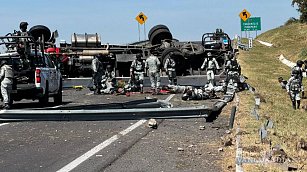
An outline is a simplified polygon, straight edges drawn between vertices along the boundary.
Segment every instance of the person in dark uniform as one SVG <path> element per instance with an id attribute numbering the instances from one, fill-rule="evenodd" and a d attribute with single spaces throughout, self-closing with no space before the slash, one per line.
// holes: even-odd
<path id="1" fill-rule="evenodd" d="M 94 94 L 101 94 L 102 85 L 101 84 L 102 78 L 104 71 L 102 64 L 102 61 L 101 63 L 100 58 L 102 58 L 102 55 L 100 54 L 96 56 L 95 55 L 92 61 L 93 78 L 94 84 Z"/>

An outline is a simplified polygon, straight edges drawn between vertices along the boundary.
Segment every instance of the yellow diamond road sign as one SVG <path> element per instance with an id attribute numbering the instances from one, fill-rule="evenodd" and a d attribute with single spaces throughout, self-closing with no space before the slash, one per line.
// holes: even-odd
<path id="1" fill-rule="evenodd" d="M 137 15 L 135 19 L 142 25 L 143 24 L 144 24 L 147 19 L 147 16 L 141 12 L 140 12 L 138 16 Z"/>
<path id="2" fill-rule="evenodd" d="M 239 14 L 239 15 L 242 20 L 245 21 L 252 15 L 245 9 Z"/>

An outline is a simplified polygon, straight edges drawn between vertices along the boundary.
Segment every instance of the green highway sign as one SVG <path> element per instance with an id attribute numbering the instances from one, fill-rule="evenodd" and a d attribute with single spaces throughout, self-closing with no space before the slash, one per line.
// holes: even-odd
<path id="1" fill-rule="evenodd" d="M 261 18 L 259 17 L 251 17 L 249 18 L 245 21 L 244 22 L 241 18 L 241 31 L 254 31 L 261 30 Z"/>

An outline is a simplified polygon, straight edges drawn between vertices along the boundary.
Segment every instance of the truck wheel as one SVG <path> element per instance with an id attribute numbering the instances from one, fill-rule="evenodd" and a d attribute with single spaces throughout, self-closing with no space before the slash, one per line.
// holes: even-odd
<path id="1" fill-rule="evenodd" d="M 49 101 L 49 85 L 47 81 L 46 84 L 45 94 L 43 95 L 44 96 L 39 99 L 39 103 L 44 106 L 45 105 L 47 105 Z"/>
<path id="2" fill-rule="evenodd" d="M 30 28 L 29 32 L 31 36 L 33 36 L 36 41 L 37 41 L 40 36 L 41 38 L 43 34 L 44 35 L 44 39 L 46 43 L 50 38 L 51 36 L 51 32 L 48 27 L 47 27 L 43 25 L 35 25 L 37 26 L 32 26 L 34 27 Z"/>
<path id="3" fill-rule="evenodd" d="M 161 25 L 157 25 L 153 27 L 152 27 L 148 33 L 148 39 L 150 39 L 150 38 L 154 31 L 155 32 L 157 30 L 161 29 L 165 29 L 169 30 L 167 26 L 160 24 Z"/>
<path id="4" fill-rule="evenodd" d="M 172 48 L 168 48 L 163 51 L 161 55 L 161 61 L 163 66 L 164 66 L 166 59 L 169 58 L 169 55 L 172 51 L 175 55 L 175 59 L 174 59 L 176 63 L 176 72 L 177 76 L 179 76 L 185 73 L 187 68 L 186 67 L 186 61 L 182 53 L 179 49 L 171 47 Z"/>
<path id="5" fill-rule="evenodd" d="M 149 39 L 150 43 L 153 45 L 161 44 L 161 41 L 165 39 L 171 40 L 172 39 L 172 35 L 170 31 L 167 29 L 159 29 L 155 31 L 151 34 L 151 35 Z"/>
<path id="6" fill-rule="evenodd" d="M 54 103 L 58 105 L 62 104 L 62 99 L 63 101 L 62 96 L 62 79 L 61 79 L 59 88 L 58 92 L 54 97 Z"/>

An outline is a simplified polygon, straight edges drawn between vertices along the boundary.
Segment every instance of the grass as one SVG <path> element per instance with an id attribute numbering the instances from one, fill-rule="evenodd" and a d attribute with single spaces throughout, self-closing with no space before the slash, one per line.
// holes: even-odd
<path id="1" fill-rule="evenodd" d="M 260 116 L 260 121 L 255 120 L 250 114 L 251 110 L 255 105 L 254 95 L 247 91 L 239 93 L 240 100 L 239 109 L 236 115 L 236 122 L 246 134 L 242 135 L 242 142 L 244 154 L 248 157 L 262 157 L 265 151 L 269 151 L 269 144 L 259 144 L 259 127 L 269 118 L 274 121 L 274 128 L 269 133 L 269 139 L 273 145 L 280 145 L 290 157 L 294 159 L 295 163 L 300 167 L 304 165 L 306 170 L 307 153 L 302 150 L 298 151 L 296 149 L 297 142 L 301 138 L 307 140 L 307 111 L 302 110 L 293 110 L 290 99 L 285 90 L 282 90 L 277 81 L 277 77 L 281 76 L 285 79 L 289 79 L 290 75 L 290 68 L 280 62 L 277 57 L 282 54 L 290 60 L 295 62 L 299 59 L 307 59 L 307 56 L 302 56 L 305 52 L 307 48 L 307 25 L 297 23 L 286 26 L 284 26 L 271 30 L 260 35 L 255 39 L 268 42 L 275 44 L 271 48 L 260 44 L 255 41 L 253 49 L 245 52 L 241 51 L 238 59 L 242 67 L 242 74 L 249 78 L 247 82 L 251 85 L 256 88 L 257 92 L 264 97 L 267 103 L 261 103 L 259 112 Z M 264 167 L 252 165 L 247 165 L 245 171 L 281 171 L 282 169 L 277 166 L 268 166 Z M 244 151 L 251 146 L 257 147 L 258 152 Z M 303 82 L 307 93 L 307 83 L 305 77 Z M 307 105 L 307 100 L 302 100 L 301 105 Z M 232 152 L 233 155 L 234 150 L 229 150 L 228 154 Z M 229 161 L 226 156 L 225 161 Z"/>

